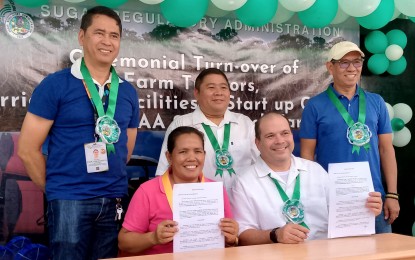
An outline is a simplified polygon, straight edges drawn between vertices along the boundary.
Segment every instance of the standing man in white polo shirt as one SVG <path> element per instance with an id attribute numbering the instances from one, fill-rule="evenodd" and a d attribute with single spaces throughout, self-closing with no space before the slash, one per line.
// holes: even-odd
<path id="1" fill-rule="evenodd" d="M 205 137 L 205 144 L 206 158 L 203 171 L 205 176 L 210 179 L 224 182 L 224 186 L 229 189 L 235 177 L 242 169 L 247 167 L 253 163 L 258 154 L 257 150 L 254 143 L 254 124 L 247 116 L 229 111 L 230 93 L 229 82 L 226 76 L 221 70 L 214 68 L 202 70 L 196 79 L 194 94 L 197 101 L 198 105 L 194 112 L 180 116 L 176 116 L 168 128 L 164 140 L 161 151 L 158 165 L 156 175 L 162 175 L 169 167 L 165 154 L 167 149 L 167 138 L 171 131 L 180 126 L 192 126 L 204 133 Z"/>

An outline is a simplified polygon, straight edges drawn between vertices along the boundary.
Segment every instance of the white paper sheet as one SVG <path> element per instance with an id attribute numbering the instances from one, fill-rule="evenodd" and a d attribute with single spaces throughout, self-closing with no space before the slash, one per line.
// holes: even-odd
<path id="1" fill-rule="evenodd" d="M 208 183 L 197 183 L 175 184 L 173 188 L 173 219 L 178 222 L 178 231 L 173 240 L 173 252 L 179 252 L 210 249 L 215 248 L 224 248 L 224 237 L 221 233 L 219 226 L 220 219 L 224 217 L 223 182 L 210 182 Z"/>
<path id="2" fill-rule="evenodd" d="M 368 162 L 355 162 L 353 163 L 341 163 L 329 164 L 328 170 L 330 179 L 330 194 L 329 217 L 328 238 L 352 236 L 357 236 L 375 234 L 375 216 L 365 205 L 369 192 L 374 191 L 370 170 Z"/>

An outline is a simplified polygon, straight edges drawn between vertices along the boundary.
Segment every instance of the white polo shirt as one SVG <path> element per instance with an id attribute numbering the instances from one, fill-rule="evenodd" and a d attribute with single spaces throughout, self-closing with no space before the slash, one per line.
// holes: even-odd
<path id="1" fill-rule="evenodd" d="M 300 174 L 300 200 L 304 207 L 305 221 L 310 230 L 308 239 L 323 239 L 327 238 L 328 224 L 329 184 L 328 173 L 317 163 L 304 159 L 296 157 L 292 155 L 291 164 L 287 183 L 276 173 L 271 170 L 261 157 L 258 157 L 257 162 L 241 173 L 234 182 L 229 195 L 235 220 L 239 223 L 239 230 L 240 234 L 248 229 L 267 230 L 283 226 L 287 223 L 282 213 L 283 202 L 275 184 L 268 175 L 270 173 L 273 178 L 277 180 L 290 199 L 292 197 L 297 175 Z"/>
<path id="2" fill-rule="evenodd" d="M 236 174 L 240 174 L 241 170 L 251 165 L 255 160 L 259 154 L 255 144 L 254 123 L 245 115 L 227 110 L 221 123 L 217 125 L 207 119 L 198 106 L 194 112 L 180 116 L 176 116 L 167 129 L 160 154 L 156 175 L 162 175 L 167 169 L 169 165 L 165 153 L 167 150 L 167 139 L 169 134 L 175 129 L 180 126 L 191 126 L 204 133 L 204 145 L 206 153 L 205 162 L 203 172 L 206 178 L 217 181 L 222 181 L 229 192 L 232 183 L 235 178 L 235 174 L 230 175 L 225 169 L 222 176 L 215 176 L 216 171 L 215 158 L 215 152 L 203 128 L 202 123 L 210 126 L 221 148 L 222 147 L 224 135 L 225 124 L 231 123 L 229 146 L 229 151 L 233 159 L 233 168 Z"/>

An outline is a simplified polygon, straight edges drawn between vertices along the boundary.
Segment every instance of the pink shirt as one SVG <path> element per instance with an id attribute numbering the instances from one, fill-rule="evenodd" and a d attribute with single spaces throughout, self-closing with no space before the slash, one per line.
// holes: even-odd
<path id="1" fill-rule="evenodd" d="M 161 176 L 160 176 L 146 182 L 141 185 L 135 193 L 131 200 L 122 226 L 129 231 L 144 233 L 155 231 L 159 223 L 165 220 L 172 220 L 173 216 L 172 211 L 169 205 L 164 189 Z M 140 253 L 140 255 L 158 254 L 165 253 L 173 253 L 173 242 L 167 243 L 167 244 L 154 246 Z M 224 214 L 226 218 L 233 218 L 226 190 L 224 188 Z M 205 182 L 213 182 L 212 180 L 205 178 Z"/>

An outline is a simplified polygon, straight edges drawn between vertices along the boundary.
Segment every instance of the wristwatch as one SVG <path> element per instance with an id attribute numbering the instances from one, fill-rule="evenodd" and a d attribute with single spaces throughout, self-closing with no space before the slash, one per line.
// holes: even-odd
<path id="1" fill-rule="evenodd" d="M 270 234 L 270 240 L 274 243 L 278 243 L 276 232 L 279 228 L 278 227 L 271 230 L 269 236 Z"/>

